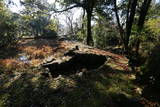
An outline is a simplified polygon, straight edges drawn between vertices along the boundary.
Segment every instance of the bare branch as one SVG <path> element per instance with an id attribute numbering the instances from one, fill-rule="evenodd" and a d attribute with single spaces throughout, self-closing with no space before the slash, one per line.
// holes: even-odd
<path id="1" fill-rule="evenodd" d="M 79 7 L 85 8 L 83 3 L 77 2 L 76 0 L 72 0 L 72 1 L 74 5 L 73 5 L 62 10 L 57 10 L 59 9 L 55 10 L 55 8 L 52 8 L 52 10 L 56 13 L 64 12 L 70 10 L 74 8 Z"/>
<path id="2" fill-rule="evenodd" d="M 54 12 L 57 13 L 64 12 L 72 9 L 78 7 L 82 7 L 80 6 L 76 4 L 77 5 L 74 5 L 65 9 L 61 10 L 57 10 L 53 9 Z"/>
<path id="3" fill-rule="evenodd" d="M 118 1 L 114 0 L 114 10 L 116 17 L 117 22 L 120 32 L 121 39 L 124 41 L 124 37 L 123 36 L 124 31 L 121 24 L 120 23 L 120 19 L 118 13 L 117 6 L 116 2 Z"/>
<path id="4" fill-rule="evenodd" d="M 74 3 L 78 5 L 80 7 L 85 8 L 84 4 L 81 3 L 74 0 L 72 0 L 73 2 Z"/>

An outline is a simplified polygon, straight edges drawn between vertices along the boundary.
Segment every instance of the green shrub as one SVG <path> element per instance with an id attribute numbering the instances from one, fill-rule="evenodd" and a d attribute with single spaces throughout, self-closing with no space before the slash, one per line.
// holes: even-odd
<path id="1" fill-rule="evenodd" d="M 160 88 L 160 44 L 157 44 L 151 51 L 146 62 L 142 67 L 141 70 L 142 68 L 142 73 L 139 77 L 139 82 L 143 84 L 145 86 L 144 88 L 143 95 L 146 97 L 151 99 L 160 101 L 160 90 L 159 92 Z"/>
<path id="2" fill-rule="evenodd" d="M 12 15 L 9 11 L 9 10 L 6 9 L 3 4 L 1 0 L 0 4 L 1 2 L 0 13 L 0 20 L 1 18 L 0 25 L 0 48 L 10 46 L 8 45 L 12 45 L 12 43 L 14 43 L 16 39 L 16 28 L 17 28 L 15 23 L 14 22 L 13 18 L 12 20 Z"/>
<path id="3" fill-rule="evenodd" d="M 0 28 L 4 30 L 1 30 L 0 39 L 0 47 L 6 47 L 12 45 L 14 43 L 15 43 L 16 40 L 15 29 L 14 25 L 13 25 L 8 22 L 4 22 L 3 24 L 3 28 L 1 25 Z"/>
<path id="4" fill-rule="evenodd" d="M 97 25 L 99 24 L 95 25 L 93 29 L 94 33 L 93 32 L 94 45 L 99 48 L 106 48 L 108 46 L 119 45 L 120 43 L 120 39 L 119 35 L 113 27 L 111 27 L 103 25 Z"/>

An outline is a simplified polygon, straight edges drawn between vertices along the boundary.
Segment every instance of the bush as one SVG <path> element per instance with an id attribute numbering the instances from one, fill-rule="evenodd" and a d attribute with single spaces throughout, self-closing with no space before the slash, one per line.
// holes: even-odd
<path id="1" fill-rule="evenodd" d="M 0 38 L 0 47 L 2 48 L 3 47 L 7 47 L 11 45 L 16 42 L 15 28 L 14 25 L 6 23 L 5 21 L 3 24 L 3 28 L 1 25 L 0 28 L 4 30 L 1 31 Z"/>
<path id="2" fill-rule="evenodd" d="M 15 23 L 14 22 L 13 18 L 12 20 L 12 15 L 6 8 L 5 9 L 1 3 L 2 7 L 0 9 L 0 20 L 1 18 L 0 25 L 0 48 L 5 47 L 12 45 L 12 43 L 14 43 L 16 39 L 16 28 L 17 28 Z"/>
<path id="3" fill-rule="evenodd" d="M 111 46 L 118 45 L 120 44 L 120 40 L 119 35 L 113 27 L 106 26 L 102 25 L 95 25 L 93 31 L 94 31 L 93 36 L 95 46 L 99 48 L 103 48 L 103 49 L 107 47 L 107 46 Z"/>
<path id="4" fill-rule="evenodd" d="M 139 77 L 139 82 L 140 82 L 145 86 L 144 89 L 143 95 L 146 97 L 151 99 L 160 101 L 160 90 L 159 92 L 160 88 L 160 44 L 157 44 L 151 51 L 149 56 L 148 57 L 147 62 L 143 65 L 142 69 L 142 73 Z"/>
<path id="5" fill-rule="evenodd" d="M 48 38 L 56 38 L 57 37 L 57 33 L 55 31 L 48 29 L 46 30 L 44 30 L 44 32 L 43 37 Z"/>

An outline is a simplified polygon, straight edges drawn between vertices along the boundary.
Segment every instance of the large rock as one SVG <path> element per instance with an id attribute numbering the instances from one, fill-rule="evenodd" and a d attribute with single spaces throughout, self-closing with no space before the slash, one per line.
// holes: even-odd
<path id="1" fill-rule="evenodd" d="M 106 56 L 93 54 L 79 53 L 76 53 L 72 54 L 72 56 L 66 56 L 60 59 L 55 60 L 51 62 L 42 64 L 43 67 L 45 67 L 49 68 L 49 70 L 54 77 L 60 75 L 60 74 L 63 75 L 68 75 L 78 72 L 76 71 L 84 68 L 85 68 L 89 70 L 90 69 L 95 69 L 99 67 L 104 64 L 106 60 Z"/>

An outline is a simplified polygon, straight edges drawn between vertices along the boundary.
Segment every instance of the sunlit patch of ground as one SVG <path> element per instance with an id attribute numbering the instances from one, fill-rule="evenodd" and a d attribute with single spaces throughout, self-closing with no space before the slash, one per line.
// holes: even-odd
<path id="1" fill-rule="evenodd" d="M 79 46 L 80 51 L 88 53 L 99 54 L 114 57 L 112 58 L 116 58 L 116 61 L 120 60 L 124 60 L 125 63 L 127 63 L 127 59 L 123 56 L 104 51 L 97 49 L 91 47 L 91 48 L 86 46 L 81 43 L 76 42 L 62 41 L 51 40 L 41 39 L 33 40 L 35 39 L 25 39 L 27 40 L 22 40 L 18 42 L 18 45 L 14 48 L 16 49 L 10 49 L 6 51 L 1 51 L 3 58 L 0 57 L 0 67 L 3 67 L 6 71 L 8 68 L 9 72 L 11 70 L 20 68 L 21 69 L 26 67 L 27 66 L 34 66 L 38 65 L 46 58 L 52 56 L 56 58 L 59 57 L 63 56 L 63 55 L 66 51 L 75 47 L 75 46 Z M 127 64 L 119 64 L 118 66 L 126 67 L 126 71 L 127 70 L 127 66 L 124 66 Z M 116 64 L 117 66 L 117 63 Z"/>
<path id="2" fill-rule="evenodd" d="M 6 50 L 1 50 L 0 53 L 1 53 L 0 60 L 0 68 L 2 68 L 6 70 L 6 71 L 10 71 L 10 70 L 26 68 L 26 66 L 32 66 L 40 64 L 44 59 L 50 56 L 58 57 L 62 55 L 66 50 L 65 48 L 66 44 L 65 43 L 57 42 L 54 40 L 49 40 L 41 39 L 37 40 L 29 39 L 30 40 L 26 39 L 28 40 L 22 40 L 18 42 L 18 45 L 13 48 Z"/>
<path id="3" fill-rule="evenodd" d="M 1 70 L 0 71 L 7 72 L 9 73 L 10 71 L 10 73 L 15 70 L 18 69 L 24 69 L 30 66 L 29 65 L 29 64 L 24 63 L 15 59 L 0 59 L 0 66 Z"/>

